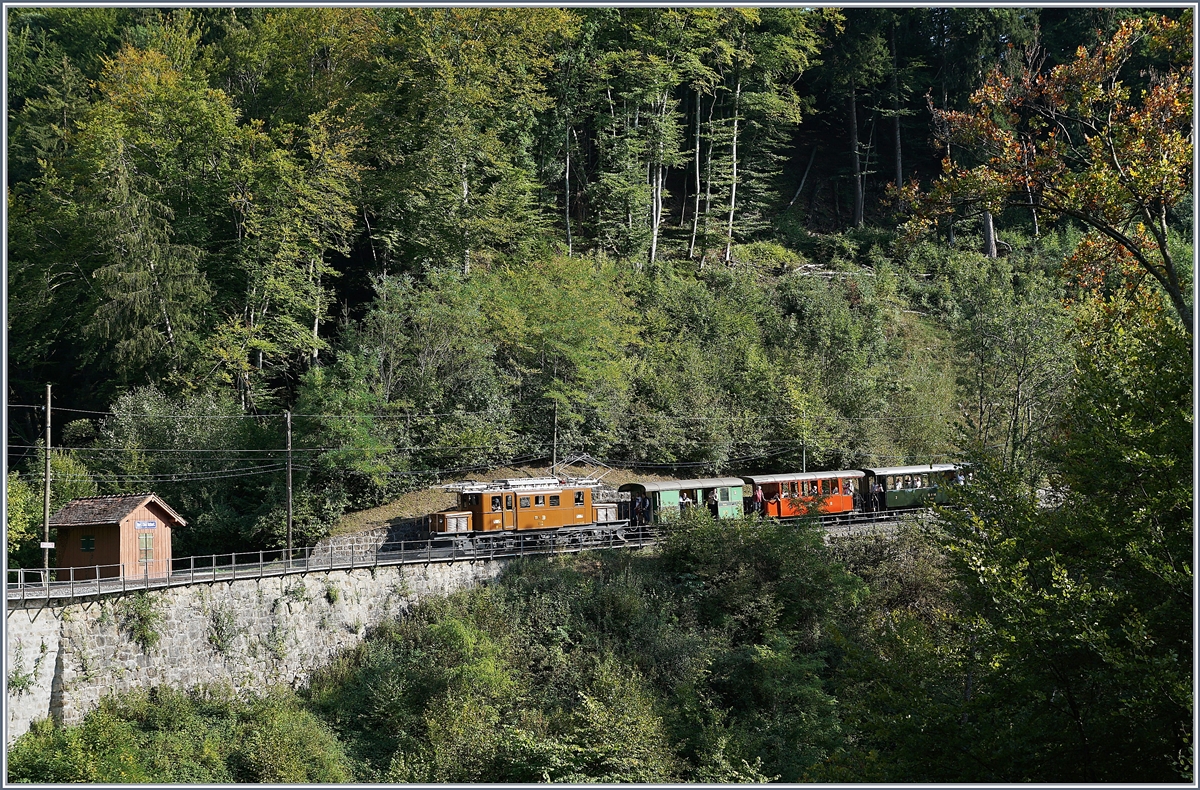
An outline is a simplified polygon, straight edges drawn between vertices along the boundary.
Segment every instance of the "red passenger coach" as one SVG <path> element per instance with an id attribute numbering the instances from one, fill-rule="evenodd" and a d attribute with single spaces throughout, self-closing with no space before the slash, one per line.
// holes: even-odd
<path id="1" fill-rule="evenodd" d="M 775 474 L 742 477 L 751 487 L 750 506 L 748 510 L 753 510 L 754 492 L 757 487 L 762 486 L 764 497 L 763 514 L 777 518 L 802 516 L 812 513 L 814 504 L 819 502 L 818 509 L 821 514 L 849 513 L 855 511 L 864 473 L 855 469 L 824 472 Z"/>

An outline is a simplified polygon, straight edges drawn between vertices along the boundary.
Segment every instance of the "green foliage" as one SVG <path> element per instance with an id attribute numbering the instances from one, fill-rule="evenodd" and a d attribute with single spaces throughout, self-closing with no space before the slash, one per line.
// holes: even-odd
<path id="1" fill-rule="evenodd" d="M 8 472 L 6 503 L 6 538 L 7 568 L 28 568 L 39 567 L 41 560 L 39 545 L 42 536 L 41 499 L 35 489 L 15 470 Z"/>
<path id="2" fill-rule="evenodd" d="M 286 646 L 287 632 L 279 622 L 274 622 L 272 627 L 265 641 L 270 655 L 278 661 L 285 660 L 287 653 Z"/>
<path id="3" fill-rule="evenodd" d="M 315 679 L 309 693 L 313 704 L 345 738 L 350 749 L 388 781 L 661 781 L 719 777 L 729 782 L 778 775 L 797 777 L 829 748 L 833 702 L 821 689 L 826 617 L 856 594 L 854 581 L 822 559 L 825 550 L 815 529 L 750 523 L 732 525 L 737 547 L 716 558 L 708 554 L 720 528 L 709 521 L 684 522 L 671 537 L 672 552 L 661 560 L 613 553 L 564 560 L 515 563 L 498 585 L 419 605 L 406 619 L 378 632 Z"/>
<path id="4" fill-rule="evenodd" d="M 283 598 L 292 601 L 300 603 L 307 603 L 310 599 L 306 587 L 302 581 L 296 581 L 286 585 L 283 590 Z"/>
<path id="5" fill-rule="evenodd" d="M 190 521 L 174 538 L 177 556 L 281 546 L 286 528 L 280 411 L 295 411 L 294 542 L 313 545 L 340 516 L 456 473 L 572 452 L 693 475 L 945 460 L 964 448 L 977 456 L 977 484 L 943 520 L 946 534 L 826 548 L 810 526 L 683 521 L 657 559 L 608 557 L 518 565 L 498 587 L 427 605 L 331 667 L 304 702 L 271 698 L 253 710 L 210 698 L 171 702 L 187 738 L 147 728 L 144 708 L 110 700 L 78 731 L 39 727 L 13 765 L 47 781 L 394 779 L 408 781 L 1084 781 L 1176 778 L 1190 770 L 1190 634 L 1190 341 L 1140 289 L 1139 272 L 1159 279 L 1179 316 L 1191 314 L 1187 119 L 1189 10 L 969 9 L 149 9 L 23 8 L 9 14 L 9 380 L 13 403 L 34 403 L 49 380 L 61 405 L 108 414 L 67 424 L 53 456 L 53 509 L 75 496 L 154 488 Z M 8 562 L 37 566 L 40 475 L 36 411 L 15 410 L 12 444 L 34 450 L 8 481 Z M 933 242 L 910 243 L 889 225 L 949 156 L 955 206 Z M 1071 106 L 1093 118 L 1096 134 L 1048 137 L 1036 111 Z M 146 650 L 157 633 L 152 605 L 132 598 L 117 615 Z M 926 87 L 940 118 L 968 135 L 948 152 L 928 123 Z M 1040 28 L 1049 70 L 1026 81 L 1022 53 Z M 1111 167 L 1048 167 L 1116 152 L 1135 164 L 1114 182 Z M 1003 258 L 979 254 L 982 208 L 993 216 Z M 354 768 L 307 712 L 324 714 L 355 756 Z M 228 650 L 235 627 L 221 619 L 213 646 Z M 292 741 L 314 744 L 312 768 L 299 764 Z M 1125 237 L 1086 235 L 1064 215 Z M 1020 144 L 1033 139 L 1046 160 L 1026 161 Z M 298 583 L 274 602 L 308 602 Z M 279 658 L 284 637 L 274 630 L 266 648 Z"/>
<path id="6" fill-rule="evenodd" d="M 39 668 L 47 653 L 46 645 L 42 641 L 39 655 L 32 662 L 27 668 L 23 647 L 20 643 L 15 647 L 13 659 L 6 680 L 9 694 L 19 697 L 31 691 Z"/>
<path id="7" fill-rule="evenodd" d="M 10 506 L 15 505 L 17 509 L 15 513 L 17 530 L 24 527 L 26 540 L 24 558 L 32 564 L 10 563 L 24 567 L 38 567 L 41 563 L 37 542 L 41 540 L 45 473 L 43 445 L 40 441 L 26 461 L 28 483 L 15 472 L 10 473 L 10 480 L 16 480 L 15 496 L 10 488 Z M 84 460 L 87 454 L 74 450 L 55 450 L 50 453 L 51 478 L 50 503 L 50 516 L 74 498 L 94 496 L 99 492 L 93 473 Z M 10 534 L 10 546 L 14 545 Z"/>
<path id="8" fill-rule="evenodd" d="M 940 517 L 940 530 L 919 541 L 909 537 L 870 569 L 869 556 L 844 555 L 881 598 L 846 631 L 847 660 L 840 682 L 851 740 L 812 776 L 819 779 L 884 781 L 1129 781 L 1151 776 L 1167 782 L 1190 779 L 1192 636 L 1185 623 L 1192 606 L 1192 569 L 1184 561 L 1192 532 L 1190 339 L 1158 299 L 1134 293 L 1077 307 L 1074 344 L 1075 383 L 1058 415 L 1055 433 L 1037 442 L 1051 484 L 987 456 L 973 462 L 974 481 Z M 1137 393 L 1156 392 L 1152 403 Z"/>
<path id="9" fill-rule="evenodd" d="M 240 635 L 243 630 L 237 626 L 237 615 L 236 610 L 233 606 L 226 603 L 219 603 L 211 606 L 209 613 L 208 641 L 216 652 L 223 655 L 227 655 L 232 647 L 235 639 Z"/>
<path id="10" fill-rule="evenodd" d="M 173 551 L 176 556 L 260 548 L 255 533 L 258 519 L 271 508 L 279 494 L 275 491 L 284 476 L 275 464 L 270 475 L 244 475 L 264 464 L 262 449 L 275 450 L 284 444 L 277 424 L 262 424 L 242 414 L 231 393 L 195 393 L 174 399 L 153 386 L 129 390 L 112 404 L 111 415 L 101 419 L 95 447 L 74 451 L 87 459 L 105 493 L 125 493 L 144 490 L 146 484 L 136 478 L 156 475 L 155 492 L 188 520 L 188 528 L 173 535 Z M 171 482 L 170 477 L 182 478 L 180 482 Z"/>
<path id="11" fill-rule="evenodd" d="M 246 722 L 240 734 L 243 740 L 241 748 L 231 758 L 241 776 L 238 781 L 261 783 L 271 782 L 296 783 L 329 783 L 350 781 L 354 775 L 334 734 L 292 695 L 286 692 L 250 702 L 244 715 Z"/>
<path id="12" fill-rule="evenodd" d="M 185 692 L 156 688 L 104 699 L 77 727 L 61 728 L 47 720 L 35 724 L 9 751 L 9 780 L 51 783 L 76 782 L 256 783 L 265 782 L 344 782 L 352 779 L 352 767 L 331 732 L 288 692 L 276 692 L 259 699 L 242 702 L 219 690 Z"/>
<path id="13" fill-rule="evenodd" d="M 159 629 L 163 621 L 162 602 L 158 596 L 145 592 L 138 592 L 122 598 L 116 608 L 116 615 L 119 628 L 127 633 L 130 639 L 140 646 L 144 652 L 156 646 L 161 636 Z"/>

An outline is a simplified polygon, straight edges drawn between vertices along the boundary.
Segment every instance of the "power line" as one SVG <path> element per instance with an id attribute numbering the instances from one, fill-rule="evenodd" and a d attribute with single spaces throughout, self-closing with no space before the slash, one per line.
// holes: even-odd
<path id="1" fill-rule="evenodd" d="M 276 471 L 283 468 L 283 463 L 270 464 L 207 470 L 194 470 L 182 472 L 140 472 L 106 473 L 102 472 L 90 473 L 89 476 L 104 478 L 160 478 L 186 476 L 198 479 L 203 477 L 217 475 L 225 473 L 256 472 L 264 472 Z"/>
<path id="2" fill-rule="evenodd" d="M 160 453 L 224 453 L 228 454 L 251 453 L 285 453 L 285 449 L 241 449 L 235 448 L 229 449 L 211 448 L 151 448 L 129 447 L 79 447 L 51 446 L 52 450 L 76 452 L 134 452 L 145 453 L 151 452 Z M 316 447 L 314 448 L 295 448 L 295 451 L 312 452 L 322 452 L 339 449 L 338 447 Z M 42 449 L 41 445 L 29 445 L 9 444 L 8 448 L 27 449 Z"/>
<path id="3" fill-rule="evenodd" d="M 334 419 L 410 420 L 414 418 L 435 417 L 461 417 L 493 414 L 501 417 L 516 412 L 538 411 L 548 407 L 516 404 L 510 407 L 478 410 L 460 410 L 445 412 L 417 412 L 354 414 L 293 414 L 292 416 L 319 420 Z M 657 420 L 692 421 L 731 421 L 756 419 L 765 420 L 788 420 L 798 415 L 743 413 L 713 416 L 694 414 L 667 414 L 648 412 L 610 412 L 589 404 L 577 404 L 575 408 L 582 410 L 589 409 L 601 416 L 643 418 Z M 124 413 L 93 411 L 54 406 L 54 411 L 61 411 L 123 417 L 155 419 L 251 419 L 283 418 L 282 414 L 254 414 L 230 415 Z M 953 416 L 957 416 L 958 412 L 948 411 L 913 415 L 860 415 L 854 416 L 834 415 L 833 419 L 855 422 L 864 420 L 895 421 Z M 7 404 L 13 408 L 45 409 L 44 406 L 29 404 Z"/>

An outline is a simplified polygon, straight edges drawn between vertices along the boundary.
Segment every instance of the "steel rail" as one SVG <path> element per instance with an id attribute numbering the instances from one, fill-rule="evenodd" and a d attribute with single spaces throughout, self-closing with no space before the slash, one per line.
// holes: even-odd
<path id="1" fill-rule="evenodd" d="M 372 550 L 351 544 L 347 549 L 325 546 L 297 548 L 289 559 L 282 550 L 244 552 L 240 554 L 192 556 L 173 560 L 170 575 L 150 576 L 148 565 L 143 567 L 142 577 L 131 590 L 123 565 L 101 565 L 50 570 L 59 576 L 68 575 L 66 580 L 47 580 L 42 569 L 10 569 L 6 595 L 9 601 L 63 601 L 140 591 L 236 580 L 240 578 L 265 578 L 322 571 L 369 569 L 387 566 L 468 563 L 604 549 L 629 549 L 655 546 L 659 535 L 658 526 L 632 525 L 624 521 L 600 526 L 572 528 L 546 533 L 530 532 L 489 534 L 383 542 Z M 846 537 L 870 526 L 891 533 L 904 515 L 927 513 L 928 509 L 916 508 L 903 511 L 820 516 L 820 523 L 828 537 Z M 776 519 L 786 522 L 799 522 L 811 517 Z M 229 563 L 217 564 L 220 557 L 229 557 Z"/>

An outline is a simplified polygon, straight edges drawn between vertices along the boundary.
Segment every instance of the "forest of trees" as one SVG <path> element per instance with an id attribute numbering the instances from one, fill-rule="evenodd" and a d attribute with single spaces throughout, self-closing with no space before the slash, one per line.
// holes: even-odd
<path id="1" fill-rule="evenodd" d="M 1178 310 L 1190 276 L 1190 70 L 1184 25 L 1132 10 L 1048 9 L 214 9 L 22 8 L 9 13 L 9 276 L 10 530 L 35 541 L 45 385 L 54 385 L 54 506 L 80 493 L 156 489 L 195 521 L 178 548 L 183 552 L 263 548 L 282 535 L 283 411 L 293 411 L 299 467 L 296 510 L 301 540 L 315 541 L 344 510 L 365 507 L 448 474 L 573 451 L 648 469 L 712 471 L 942 460 L 972 444 L 1019 462 L 1051 426 L 1071 368 L 1061 349 L 1071 300 L 1152 274 Z M 1022 78 L 1064 71 L 1040 102 L 1087 125 L 1071 91 L 1101 77 L 1076 48 L 1103 45 L 1122 24 L 1132 32 L 1111 76 L 1133 82 L 1086 100 L 1094 117 L 1111 105 L 1140 123 L 1144 165 L 1132 186 L 1064 181 L 1056 166 L 1088 177 L 1087 143 L 1041 145 L 1025 170 L 989 152 L 1017 150 L 1001 133 L 978 125 L 1002 100 L 1020 104 L 1022 140 L 1046 135 Z M 1074 194 L 1113 234 L 1061 205 Z M 1085 138 L 1135 150 L 1129 139 L 1097 134 L 1093 123 Z"/>
<path id="2" fill-rule="evenodd" d="M 544 699 L 521 696 L 524 674 L 567 649 L 517 617 L 508 632 L 489 616 L 504 590 L 435 607 L 333 672 L 308 698 L 254 704 L 176 699 L 190 726 L 214 716 L 233 734 L 253 720 L 319 745 L 325 779 L 579 780 L 1168 781 L 1191 776 L 1193 174 L 1192 15 L 1189 9 L 784 8 L 187 8 L 8 8 L 8 566 L 39 566 L 45 385 L 53 385 L 52 507 L 84 494 L 155 490 L 191 522 L 176 537 L 176 555 L 279 547 L 285 531 L 284 412 L 291 412 L 296 458 L 296 544 L 313 544 L 343 515 L 451 477 L 583 451 L 614 465 L 679 475 L 969 460 L 977 480 L 933 531 L 898 547 L 827 547 L 791 532 L 730 526 L 767 559 L 757 571 L 711 549 L 707 524 L 691 525 L 656 563 L 620 573 L 692 614 L 677 643 L 649 655 L 722 672 L 707 678 L 641 663 L 606 628 L 650 634 L 664 612 L 594 609 L 555 587 L 576 628 L 610 663 L 573 667 Z M 379 733 L 337 719 L 336 707 L 362 677 L 408 660 L 411 643 L 458 662 L 466 673 L 374 704 Z M 542 722 L 512 743 L 459 763 L 452 742 L 420 741 L 416 698 L 465 728 L 479 712 Z M 89 778 L 38 759 L 82 736 L 40 730 L 20 763 L 28 778 Z M 772 562 L 796 571 L 795 585 L 832 584 L 805 610 L 784 590 L 746 591 Z M 604 763 L 599 721 L 620 715 L 645 760 Z M 106 707 L 88 727 L 142 728 L 145 702 Z M 241 751 L 208 779 L 277 776 Z M 449 693 L 483 659 L 497 686 Z M 745 690 L 754 710 L 725 704 Z M 518 575 L 513 585 L 565 585 Z M 736 586 L 729 610 L 712 602 Z M 780 545 L 805 554 L 787 566 Z"/>

